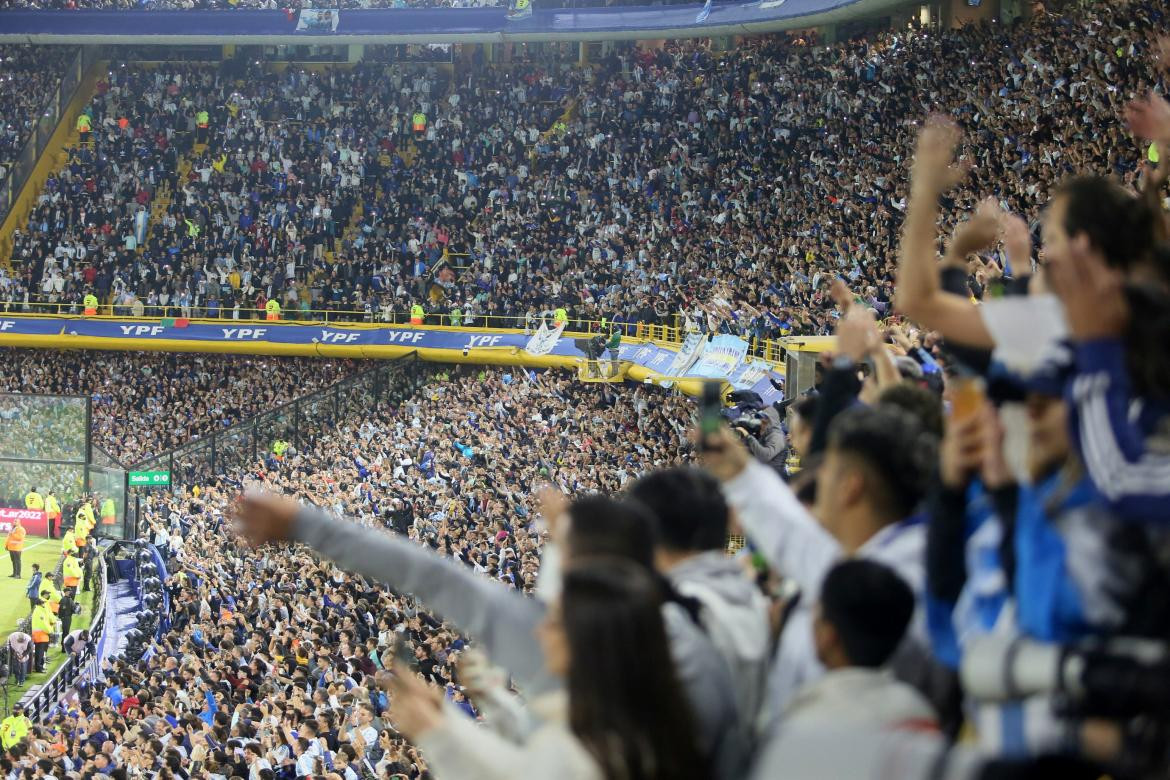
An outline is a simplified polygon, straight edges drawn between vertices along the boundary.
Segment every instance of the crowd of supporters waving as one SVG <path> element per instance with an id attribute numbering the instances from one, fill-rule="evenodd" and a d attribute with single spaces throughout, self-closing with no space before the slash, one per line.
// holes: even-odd
<path id="1" fill-rule="evenodd" d="M 693 41 L 646 49 L 620 46 L 596 66 L 458 64 L 453 82 L 437 69 L 365 63 L 320 74 L 173 66 L 115 68 L 93 103 L 95 149 L 82 149 L 49 185 L 14 246 L 15 275 L 0 281 L 0 298 L 19 308 L 45 301 L 78 306 L 88 287 L 121 313 L 204 313 L 213 316 L 261 316 L 262 302 L 275 297 L 292 317 L 327 308 L 367 319 L 400 318 L 419 303 L 433 322 L 514 322 L 564 304 L 575 319 L 659 323 L 756 336 L 831 333 L 841 309 L 830 288 L 838 275 L 879 314 L 890 312 L 896 247 L 907 199 L 907 154 L 920 118 L 934 111 L 954 116 L 971 130 L 961 155 L 974 174 L 946 197 L 947 215 L 967 210 L 988 193 L 1038 231 L 1041 203 L 1064 176 L 1085 168 L 1101 169 L 1135 185 L 1148 150 L 1125 132 L 1119 116 L 1126 97 L 1150 84 L 1150 40 L 1166 21 L 1155 3 L 1085 5 L 1062 15 L 1042 13 L 1006 26 L 974 26 L 952 31 L 896 30 L 826 47 L 786 36 L 747 39 L 732 51 L 718 54 Z M 968 284 L 976 298 L 1011 265 L 998 253 L 971 266 Z M 165 181 L 171 191 L 168 213 L 136 237 L 133 214 L 148 207 Z M 185 181 L 178 181 L 179 158 L 190 157 Z"/>

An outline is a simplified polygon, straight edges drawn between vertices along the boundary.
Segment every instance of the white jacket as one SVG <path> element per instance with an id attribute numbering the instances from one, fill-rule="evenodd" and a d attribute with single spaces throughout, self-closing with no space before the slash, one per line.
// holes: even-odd
<path id="1" fill-rule="evenodd" d="M 751 777 L 756 780 L 783 776 L 792 780 L 828 780 L 877 778 L 899 780 L 930 777 L 947 745 L 946 740 L 937 732 L 935 715 L 929 703 L 913 688 L 894 679 L 887 671 L 859 668 L 831 670 L 796 694 L 758 753 Z M 977 754 L 961 753 L 940 777 L 965 777 L 978 762 Z"/>
<path id="2" fill-rule="evenodd" d="M 567 722 L 567 696 L 562 690 L 535 698 L 530 705 L 540 717 L 538 726 L 522 744 L 513 743 L 475 721 L 453 706 L 445 705 L 445 717 L 441 725 L 421 735 L 414 742 L 423 752 L 437 780 L 515 780 L 553 778 L 560 780 L 605 780 L 601 768 L 592 756 L 570 731 Z"/>
<path id="3" fill-rule="evenodd" d="M 896 680 L 888 671 L 854 667 L 848 667 L 827 672 L 794 696 L 784 714 L 782 729 L 824 726 L 838 726 L 850 728 L 931 729 L 936 725 L 936 716 L 930 705 L 914 688 Z"/>
<path id="4" fill-rule="evenodd" d="M 845 554 L 839 543 L 808 511 L 773 469 L 753 461 L 744 471 L 723 485 L 723 491 L 746 535 L 773 569 L 799 586 L 802 594 L 800 604 L 790 617 L 781 636 L 769 684 L 769 705 L 773 717 L 783 711 L 796 692 L 824 672 L 815 655 L 810 607 L 819 596 L 824 577 Z M 914 591 L 918 605 L 907 636 L 927 646 L 922 600 L 925 584 L 925 525 L 899 523 L 882 529 L 858 549 L 856 556 L 885 564 L 899 574 Z"/>

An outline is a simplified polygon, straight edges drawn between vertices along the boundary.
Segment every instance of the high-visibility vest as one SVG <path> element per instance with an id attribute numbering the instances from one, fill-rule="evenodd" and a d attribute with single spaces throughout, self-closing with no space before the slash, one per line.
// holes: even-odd
<path id="1" fill-rule="evenodd" d="M 425 114 L 421 112 L 417 112 L 413 114 L 412 121 L 412 125 L 414 132 L 419 133 L 425 132 L 426 129 L 427 119 Z"/>
<path id="2" fill-rule="evenodd" d="M 266 316 L 268 320 L 279 320 L 281 309 L 279 302 L 274 298 L 268 300 L 265 305 Z"/>
<path id="3" fill-rule="evenodd" d="M 76 129 L 80 132 L 89 132 L 91 128 L 91 119 L 87 113 L 83 113 L 77 118 Z"/>
<path id="4" fill-rule="evenodd" d="M 50 639 L 49 635 L 56 629 L 56 619 L 49 607 L 42 603 L 33 610 L 31 621 L 31 632 L 34 643 L 47 643 Z"/>
<path id="5" fill-rule="evenodd" d="M 26 529 L 22 526 L 15 526 L 6 537 L 5 548 L 8 551 L 18 552 L 23 550 L 26 533 Z"/>
<path id="6" fill-rule="evenodd" d="M 556 324 L 567 323 L 568 319 L 568 315 L 567 310 L 561 307 L 554 310 L 554 321 Z"/>
<path id="7" fill-rule="evenodd" d="M 61 593 L 56 589 L 51 580 L 47 579 L 42 581 L 40 598 L 47 604 L 49 611 L 55 615 L 58 611 L 60 602 L 62 597 Z"/>
<path id="8" fill-rule="evenodd" d="M 91 293 L 84 296 L 83 303 L 84 313 L 91 316 L 96 314 L 99 304 L 98 298 Z"/>
<path id="9" fill-rule="evenodd" d="M 75 516 L 75 521 L 84 518 L 92 525 L 94 518 L 94 511 L 92 505 L 89 501 L 85 501 L 79 508 Z"/>
<path id="10" fill-rule="evenodd" d="M 62 569 L 64 587 L 75 587 L 79 584 L 82 574 L 82 567 L 80 562 L 75 555 L 69 555 L 64 558 Z"/>
<path id="11" fill-rule="evenodd" d="M 199 110 L 196 115 L 196 122 L 198 127 L 203 128 L 207 128 L 209 124 L 209 113 L 205 110 Z"/>
<path id="12" fill-rule="evenodd" d="M 410 313 L 410 324 L 417 325 L 422 325 L 424 320 L 425 313 L 423 307 L 419 304 L 415 304 L 411 306 Z"/>
<path id="13" fill-rule="evenodd" d="M 116 516 L 115 502 L 110 498 L 106 498 L 101 505 L 101 518 L 102 524 L 113 524 Z"/>
<path id="14" fill-rule="evenodd" d="M 288 442 L 278 439 L 273 442 L 272 449 L 273 454 L 278 457 L 282 457 L 287 450 L 289 446 Z"/>
<path id="15" fill-rule="evenodd" d="M 27 509 L 34 510 L 43 510 L 45 505 L 43 496 L 35 491 L 30 491 L 25 498 L 25 504 Z"/>
<path id="16" fill-rule="evenodd" d="M 50 494 L 46 499 L 45 504 L 45 511 L 50 516 L 60 517 L 61 513 L 61 508 L 57 500 L 54 495 Z"/>
<path id="17" fill-rule="evenodd" d="M 69 552 L 75 552 L 77 548 L 75 535 L 73 529 L 69 529 L 63 536 L 62 541 L 62 554 Z"/>
<path id="18" fill-rule="evenodd" d="M 22 714 L 14 714 L 4 719 L 0 724 L 0 746 L 5 750 L 12 748 L 24 739 L 28 734 L 31 724 L 28 718 Z"/>

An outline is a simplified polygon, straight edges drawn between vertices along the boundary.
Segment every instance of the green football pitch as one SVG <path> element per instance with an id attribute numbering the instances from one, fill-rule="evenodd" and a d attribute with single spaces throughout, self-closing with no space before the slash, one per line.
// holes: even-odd
<path id="1" fill-rule="evenodd" d="M 6 643 L 9 634 L 16 628 L 18 621 L 29 616 L 31 611 L 25 591 L 34 563 L 40 564 L 42 572 L 47 575 L 52 572 L 61 557 L 61 543 L 59 539 L 48 539 L 28 536 L 22 558 L 22 576 L 20 580 L 10 579 L 11 569 L 8 553 L 3 552 L 0 561 L 0 635 Z M 42 674 L 31 674 L 22 686 L 15 686 L 15 677 L 9 691 L 9 701 L 14 704 L 30 687 L 44 682 L 60 664 L 64 657 L 58 644 L 50 646 L 46 666 L 46 672 Z M 89 627 L 94 606 L 91 593 L 78 593 L 82 612 L 74 616 L 70 630 Z"/>

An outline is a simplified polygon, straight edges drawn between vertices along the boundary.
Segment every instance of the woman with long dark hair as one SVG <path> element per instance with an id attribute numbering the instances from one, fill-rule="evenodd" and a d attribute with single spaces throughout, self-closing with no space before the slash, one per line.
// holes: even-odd
<path id="1" fill-rule="evenodd" d="M 564 529 L 565 576 L 558 576 L 547 544 L 541 574 L 547 601 L 529 598 L 410 541 L 339 520 L 285 498 L 259 493 L 246 495 L 237 510 L 237 523 L 253 544 L 290 539 L 300 541 L 352 571 L 381 580 L 401 592 L 409 592 L 467 635 L 496 663 L 502 665 L 527 699 L 537 722 L 557 726 L 541 738 L 559 734 L 547 756 L 556 762 L 548 772 L 523 771 L 519 776 L 570 778 L 732 778 L 740 776 L 747 747 L 740 735 L 726 665 L 663 579 L 652 572 L 653 530 L 645 511 L 636 505 L 594 495 L 542 513 Z M 406 733 L 431 731 L 441 717 L 460 730 L 461 740 L 450 755 L 473 759 L 444 773 L 451 778 L 497 777 L 474 758 L 480 737 L 493 742 L 488 751 L 520 751 L 526 766 L 532 766 L 531 740 L 518 747 L 439 709 L 442 697 L 409 674 L 397 684 L 414 687 L 397 702 L 418 700 L 417 722 L 395 724 Z M 589 719 L 609 712 L 589 697 L 618 695 L 629 716 L 606 724 Z M 594 638 L 580 628 L 586 618 L 599 622 L 608 614 Z M 633 622 L 634 606 L 655 618 L 651 624 Z M 606 740 L 614 742 L 603 758 L 592 753 Z M 532 634 L 561 639 L 539 647 Z M 618 678 L 610 669 L 624 664 L 628 673 Z M 663 738 L 670 734 L 671 753 L 666 755 Z M 693 716 L 700 715 L 701 729 L 691 725 Z M 604 589 L 607 574 L 618 581 Z M 559 646 L 558 661 L 549 654 Z"/>
<path id="2" fill-rule="evenodd" d="M 512 743 L 480 727 L 453 707 L 443 707 L 440 693 L 409 673 L 394 676 L 391 713 L 395 725 L 422 749 L 438 778 L 554 777 L 587 780 L 652 780 L 706 778 L 710 774 L 696 746 L 695 731 L 688 703 L 676 675 L 661 614 L 662 592 L 658 581 L 643 568 L 615 557 L 576 560 L 565 575 L 560 602 L 551 606 L 537 633 L 550 674 L 565 680 L 565 689 L 533 699 L 532 708 L 542 716 L 541 723 L 522 744 Z"/>

